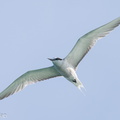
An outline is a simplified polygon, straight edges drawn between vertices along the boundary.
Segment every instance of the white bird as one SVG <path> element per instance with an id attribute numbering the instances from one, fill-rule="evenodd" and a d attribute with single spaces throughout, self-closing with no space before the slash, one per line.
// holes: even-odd
<path id="1" fill-rule="evenodd" d="M 0 93 L 0 100 L 19 91 L 20 91 L 25 87 L 30 84 L 47 79 L 60 76 L 63 76 L 77 87 L 80 88 L 78 89 L 84 88 L 82 83 L 81 82 L 78 78 L 77 74 L 76 73 L 76 67 L 77 67 L 79 63 L 83 58 L 86 54 L 96 42 L 99 39 L 103 37 L 109 33 L 112 30 L 120 24 L 120 17 L 118 17 L 118 18 L 96 29 L 89 32 L 80 38 L 79 38 L 77 42 L 73 48 L 67 56 L 63 59 L 60 58 L 48 59 L 52 61 L 53 65 L 53 66 L 41 69 L 29 71 L 24 74 L 18 78 L 12 83 L 4 90 Z"/>

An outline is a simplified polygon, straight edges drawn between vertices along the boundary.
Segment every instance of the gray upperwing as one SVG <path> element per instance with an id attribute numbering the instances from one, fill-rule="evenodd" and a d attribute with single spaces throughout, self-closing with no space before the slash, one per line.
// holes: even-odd
<path id="1" fill-rule="evenodd" d="M 96 29 L 91 31 L 83 36 L 79 39 L 78 40 L 77 42 L 71 51 L 66 57 L 65 60 L 66 58 L 68 62 L 75 68 L 76 68 L 79 63 L 86 54 L 92 47 L 96 42 L 99 39 L 105 36 L 106 35 L 112 30 L 120 24 L 120 17 L 118 17 L 118 18 L 100 27 Z"/>
<path id="2" fill-rule="evenodd" d="M 61 76 L 56 70 L 53 65 L 52 67 L 51 65 L 51 67 L 41 69 L 29 71 L 24 74 L 18 78 L 12 83 L 4 90 L 0 93 L 0 100 L 19 91 L 20 91 L 25 87 L 28 85 L 35 83 L 39 81 L 55 77 L 60 76 Z"/>

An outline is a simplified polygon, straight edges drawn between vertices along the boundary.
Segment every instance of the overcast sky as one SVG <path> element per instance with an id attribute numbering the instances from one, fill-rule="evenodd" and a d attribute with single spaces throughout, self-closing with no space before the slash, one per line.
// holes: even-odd
<path id="1" fill-rule="evenodd" d="M 46 58 L 58 57 L 63 58 L 67 55 L 74 45 L 79 38 L 86 33 L 104 24 L 105 24 L 118 17 L 120 17 L 120 0 L 50 0 L 0 0 L 0 70 L 1 68 L 0 77 L 1 75 L 0 84 L 0 92 L 4 89 L 17 78 L 28 70 L 32 70 L 47 67 L 52 65 L 51 61 Z M 86 120 L 120 120 L 120 26 L 119 26 L 107 36 L 97 42 L 97 43 L 88 54 L 87 54 L 79 65 L 77 71 L 79 78 L 82 82 L 86 89 L 85 96 L 72 84 L 63 77 L 55 78 L 34 84 L 27 87 L 22 91 L 7 98 L 0 101 L 0 120 L 6 118 L 6 120 L 38 120 Z"/>

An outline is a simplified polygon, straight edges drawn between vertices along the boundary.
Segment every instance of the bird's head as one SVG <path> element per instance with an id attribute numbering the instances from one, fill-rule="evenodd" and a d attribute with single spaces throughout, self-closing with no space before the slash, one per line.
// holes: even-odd
<path id="1" fill-rule="evenodd" d="M 52 58 L 54 59 L 48 58 L 48 59 L 53 62 L 54 61 L 62 60 L 63 59 L 56 57 L 58 58 Z"/>
<path id="2" fill-rule="evenodd" d="M 56 57 L 58 58 L 52 58 L 54 59 L 48 58 L 51 62 L 52 60 L 52 62 L 55 66 L 59 66 L 60 67 L 63 61 L 63 59 Z"/>

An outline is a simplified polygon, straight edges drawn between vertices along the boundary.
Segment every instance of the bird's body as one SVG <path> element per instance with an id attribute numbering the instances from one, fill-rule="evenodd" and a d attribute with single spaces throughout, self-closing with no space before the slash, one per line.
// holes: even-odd
<path id="1" fill-rule="evenodd" d="M 69 63 L 66 59 L 60 59 L 62 60 L 58 59 L 60 60 L 49 59 L 52 60 L 55 68 L 58 72 L 68 80 L 71 82 L 80 89 L 81 88 L 83 87 L 82 83 L 80 81 L 77 76 L 76 71 L 72 65 L 70 64 Z"/>
<path id="2" fill-rule="evenodd" d="M 80 62 L 86 54 L 92 47 L 96 42 L 99 39 L 103 37 L 109 33 L 112 30 L 120 24 L 120 17 L 118 17 L 118 18 L 96 29 L 89 32 L 80 38 L 79 38 L 77 42 L 73 48 L 67 56 L 63 59 L 59 58 L 49 59 L 50 60 L 53 62 L 53 66 L 41 69 L 29 71 L 24 74 L 18 78 L 4 90 L 0 93 L 0 100 L 19 91 L 20 91 L 25 87 L 30 84 L 47 79 L 53 78 L 54 77 L 63 76 L 77 87 L 79 88 L 83 88 L 83 86 L 76 73 L 76 68 Z"/>

